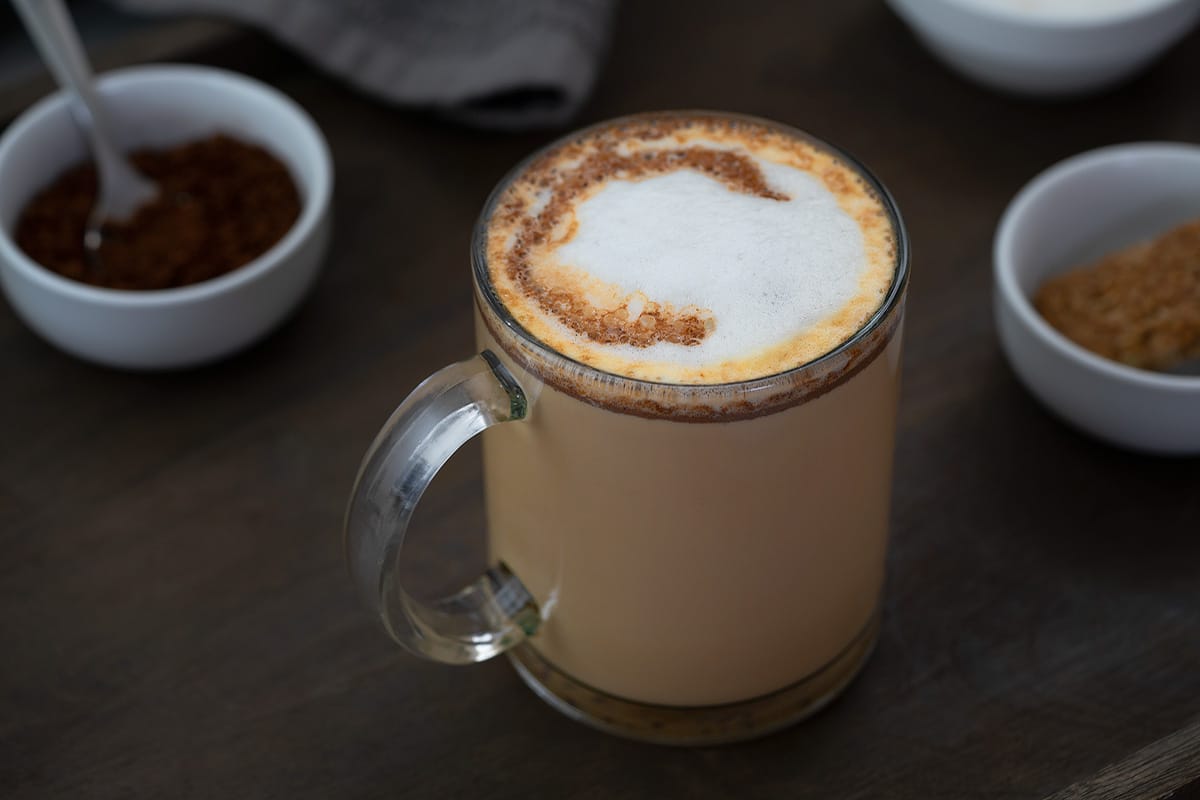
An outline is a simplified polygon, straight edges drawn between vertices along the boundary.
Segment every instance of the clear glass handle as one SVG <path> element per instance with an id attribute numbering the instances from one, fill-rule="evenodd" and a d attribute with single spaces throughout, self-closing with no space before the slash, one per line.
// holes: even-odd
<path id="1" fill-rule="evenodd" d="M 418 386 L 391 415 L 366 454 L 355 483 L 345 521 L 345 548 L 351 575 L 370 608 L 379 614 L 391 637 L 413 653 L 446 663 L 461 664 L 481 661 L 503 652 L 535 632 L 541 618 L 535 601 L 516 576 L 503 565 L 494 566 L 461 591 L 429 605 L 408 596 L 397 577 L 397 566 L 406 531 L 416 505 L 435 474 L 456 450 L 476 434 L 495 424 L 525 418 L 528 402 L 519 384 L 490 351 L 441 369 Z"/>

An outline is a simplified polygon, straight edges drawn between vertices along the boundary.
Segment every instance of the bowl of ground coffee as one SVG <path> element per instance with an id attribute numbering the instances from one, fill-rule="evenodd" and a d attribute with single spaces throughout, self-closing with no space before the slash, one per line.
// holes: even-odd
<path id="1" fill-rule="evenodd" d="M 1200 145 L 1149 141 L 1108 147 L 1071 157 L 1034 178 L 1012 201 L 1000 222 L 994 245 L 995 311 L 1000 343 L 1019 380 L 1054 413 L 1086 432 L 1123 447 L 1161 454 L 1200 454 L 1200 377 L 1184 369 L 1200 352 L 1200 175 Z"/>
<path id="2" fill-rule="evenodd" d="M 118 228 L 106 231 L 98 254 L 85 253 L 82 234 L 97 188 L 84 139 L 72 123 L 66 97 L 59 92 L 32 106 L 0 136 L 0 284 L 16 312 L 36 333 L 67 352 L 101 364 L 132 369 L 160 369 L 197 365 L 233 353 L 267 334 L 293 310 L 313 283 L 328 244 L 332 168 L 325 140 L 306 112 L 276 90 L 244 76 L 207 67 L 154 65 L 111 72 L 97 82 L 109 105 L 119 143 L 141 170 L 161 185 L 160 197 Z"/>

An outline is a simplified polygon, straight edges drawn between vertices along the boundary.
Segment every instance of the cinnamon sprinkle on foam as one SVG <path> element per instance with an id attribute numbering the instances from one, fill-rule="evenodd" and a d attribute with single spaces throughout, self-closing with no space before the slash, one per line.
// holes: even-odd
<path id="1" fill-rule="evenodd" d="M 853 335 L 880 305 L 889 288 L 895 266 L 897 242 L 882 201 L 857 172 L 820 146 L 746 119 L 665 115 L 631 120 L 591 130 L 540 155 L 512 181 L 493 208 L 488 224 L 487 259 L 496 294 L 529 333 L 565 355 L 603 370 L 640 379 L 687 383 L 722 383 L 773 374 L 817 358 Z M 582 212 L 612 186 L 646 184 L 687 173 L 712 181 L 734 195 L 795 207 L 795 226 L 814 219 L 829 230 L 816 238 L 815 258 L 829 258 L 826 240 L 845 250 L 848 236 L 861 238 L 856 263 L 846 262 L 841 275 L 811 283 L 800 271 L 781 291 L 785 310 L 799 287 L 812 286 L 808 317 L 797 317 L 797 329 L 745 352 L 717 349 L 718 360 L 706 364 L 682 355 L 687 349 L 705 353 L 715 335 L 730 336 L 729 322 L 714 310 L 726 297 L 705 298 L 703 292 L 653 292 L 635 275 L 633 280 L 608 280 L 564 256 L 581 239 Z M 809 192 L 798 200 L 778 182 L 801 173 L 824 188 L 824 199 Z M 750 292 L 773 290 L 780 280 L 770 275 L 744 287 Z M 746 242 L 745 252 L 771 251 L 770 233 L 767 239 Z M 743 206 L 733 210 L 752 227 L 758 216 Z M 823 222 L 840 213 L 845 221 L 833 229 Z M 730 263 L 724 268 L 729 276 L 746 267 Z M 630 276 L 631 265 L 621 265 L 616 274 Z M 772 299 L 751 298 L 769 309 Z M 806 254 L 784 253 L 794 260 Z M 691 243 L 705 254 L 704 243 Z M 770 230 L 794 227 L 790 222 Z"/>

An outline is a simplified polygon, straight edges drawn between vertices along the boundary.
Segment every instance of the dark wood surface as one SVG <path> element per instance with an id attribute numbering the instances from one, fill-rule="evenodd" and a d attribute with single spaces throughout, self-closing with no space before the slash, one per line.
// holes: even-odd
<path id="1" fill-rule="evenodd" d="M 914 247 L 885 622 L 878 653 L 844 697 L 809 723 L 750 745 L 688 750 L 639 745 L 594 732 L 564 718 L 527 692 L 504 659 L 469 668 L 439 667 L 399 652 L 358 605 L 341 561 L 340 519 L 360 456 L 389 411 L 426 373 L 471 352 L 467 239 L 479 205 L 504 170 L 554 133 L 492 135 L 370 102 L 256 35 L 183 57 L 242 70 L 276 84 L 308 108 L 329 136 L 337 171 L 335 244 L 319 284 L 295 318 L 257 347 L 217 366 L 177 374 L 139 375 L 94 368 L 51 349 L 0 307 L 0 797 L 496 797 L 986 798 L 1195 796 L 1200 764 L 1200 460 L 1151 458 L 1114 450 L 1075 433 L 1048 414 L 1021 388 L 999 353 L 990 310 L 990 237 L 1008 198 L 1037 171 L 1079 150 L 1133 139 L 1200 140 L 1200 34 L 1194 34 L 1134 83 L 1085 101 L 1048 105 L 991 94 L 943 70 L 879 2 L 767 3 L 671 3 L 625 2 L 606 70 L 579 123 L 648 108 L 713 107 L 764 115 L 803 127 L 856 153 L 891 187 L 907 219 Z M 454 460 L 419 513 L 411 571 L 426 592 L 448 587 L 477 566 L 482 518 L 475 452 Z"/>

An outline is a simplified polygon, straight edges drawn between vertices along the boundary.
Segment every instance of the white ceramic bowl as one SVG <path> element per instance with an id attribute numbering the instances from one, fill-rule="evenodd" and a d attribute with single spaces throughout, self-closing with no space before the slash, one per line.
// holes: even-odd
<path id="1" fill-rule="evenodd" d="M 1020 379 L 1037 398 L 1068 422 L 1108 442 L 1133 449 L 1165 454 L 1200 454 L 1200 377 L 1156 373 L 1125 366 L 1087 351 L 1052 328 L 1033 307 L 1030 298 L 1046 278 L 1130 244 L 1155 236 L 1178 224 L 1200 217 L 1200 146 L 1170 143 L 1137 143 L 1104 148 L 1069 158 L 1039 175 L 1016 196 L 1002 217 L 994 243 L 994 310 L 1002 349 Z"/>
<path id="2" fill-rule="evenodd" d="M 317 126 L 303 109 L 274 89 L 242 75 L 207 67 L 155 65 L 114 71 L 100 78 L 98 88 L 109 104 L 119 143 L 125 148 L 170 146 L 221 131 L 264 147 L 287 165 L 301 195 L 302 209 L 296 224 L 271 250 L 246 265 L 214 279 L 178 288 L 142 292 L 99 288 L 66 279 L 34 263 L 13 243 L 12 232 L 25 203 L 64 169 L 88 157 L 84 140 L 70 120 L 66 97 L 59 92 L 35 104 L 10 125 L 0 140 L 0 284 L 17 314 L 38 334 L 67 352 L 101 364 L 130 369 L 160 369 L 195 365 L 228 355 L 260 338 L 284 319 L 311 286 L 329 243 L 332 167 L 327 146 Z"/>
<path id="3" fill-rule="evenodd" d="M 1200 3 L 1195 0 L 1143 0 L 1128 9 L 1086 16 L 1053 16 L 978 5 L 967 0 L 888 0 L 889 4 L 936 56 L 969 78 L 994 88 L 1033 95 L 1066 95 L 1096 90 L 1125 78 L 1145 66 L 1188 32 L 1200 15 Z"/>

